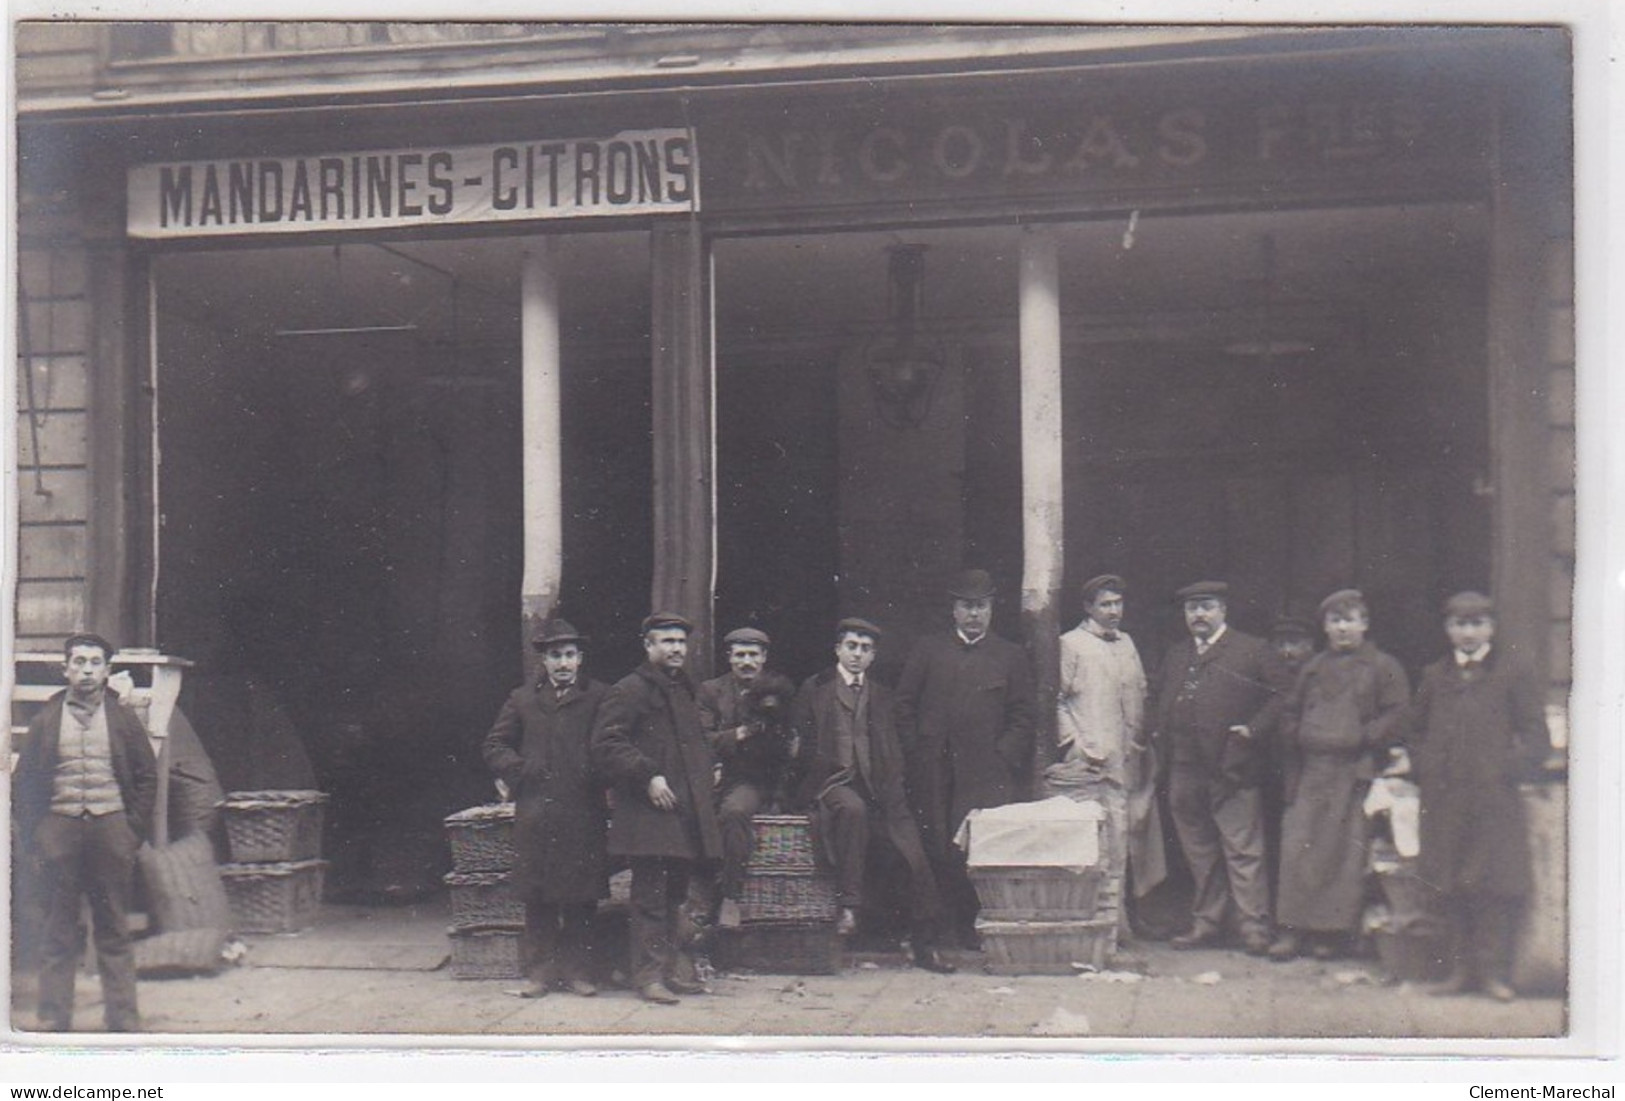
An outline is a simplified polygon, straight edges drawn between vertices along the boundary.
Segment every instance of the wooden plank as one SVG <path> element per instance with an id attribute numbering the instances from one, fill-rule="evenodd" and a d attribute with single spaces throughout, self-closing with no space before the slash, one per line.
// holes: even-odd
<path id="1" fill-rule="evenodd" d="M 53 636 L 60 642 L 62 637 L 82 628 L 85 624 L 86 588 L 84 583 L 56 581 L 50 582 L 20 580 L 17 585 L 16 629 L 19 638 L 36 635 Z"/>
<path id="2" fill-rule="evenodd" d="M 41 578 L 85 578 L 87 571 L 86 530 L 83 525 L 64 526 L 56 525 L 46 527 L 23 525 L 19 531 L 19 575 L 20 579 Z"/>
<path id="3" fill-rule="evenodd" d="M 88 473 L 82 468 L 43 471 L 37 482 L 33 470 L 25 470 L 19 473 L 18 491 L 19 519 L 21 523 L 84 521 L 87 515 Z M 37 487 L 43 483 L 44 494 L 37 492 Z"/>
<path id="4" fill-rule="evenodd" d="M 78 411 L 50 413 L 37 428 L 38 452 L 35 447 L 36 432 L 31 429 L 26 411 L 18 417 L 17 427 L 19 466 L 25 468 L 36 465 L 55 466 L 82 466 L 86 464 L 88 452 L 88 418 L 86 412 Z"/>

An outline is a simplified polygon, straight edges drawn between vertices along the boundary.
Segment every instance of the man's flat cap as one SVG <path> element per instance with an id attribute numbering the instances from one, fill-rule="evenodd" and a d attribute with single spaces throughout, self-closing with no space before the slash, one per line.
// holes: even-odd
<path id="1" fill-rule="evenodd" d="M 1091 603 L 1099 592 L 1107 590 L 1121 594 L 1126 593 L 1126 583 L 1122 577 L 1114 574 L 1103 574 L 1092 578 L 1084 583 L 1082 590 L 1082 597 L 1086 604 Z"/>
<path id="2" fill-rule="evenodd" d="M 557 618 L 546 622 L 532 639 L 532 646 L 539 650 L 552 645 L 573 642 L 584 647 L 589 639 L 566 620 Z"/>
<path id="3" fill-rule="evenodd" d="M 1175 595 L 1177 601 L 1182 603 L 1195 600 L 1214 598 L 1222 600 L 1227 599 L 1229 587 L 1225 581 L 1204 580 L 1189 584 L 1178 590 Z"/>
<path id="4" fill-rule="evenodd" d="M 750 645 L 754 644 L 766 648 L 770 646 L 770 637 L 762 630 L 752 627 L 741 627 L 729 632 L 724 639 L 725 644 L 730 646 L 735 644 Z"/>
<path id="5" fill-rule="evenodd" d="M 1288 637 L 1314 638 L 1314 627 L 1306 620 L 1300 617 L 1289 615 L 1281 615 L 1274 620 L 1270 632 L 1271 637 L 1277 638 Z"/>
<path id="6" fill-rule="evenodd" d="M 693 623 L 685 617 L 675 612 L 654 612 L 643 620 L 641 628 L 642 633 L 646 634 L 653 630 L 680 629 L 687 633 L 692 633 L 694 629 Z"/>
<path id="7" fill-rule="evenodd" d="M 878 640 L 883 634 L 881 628 L 872 622 L 862 618 L 850 617 L 841 619 L 837 626 L 837 637 L 850 633 L 862 634 Z"/>
<path id="8" fill-rule="evenodd" d="M 1466 619 L 1493 615 L 1494 605 L 1490 597 L 1475 591 L 1464 591 L 1454 595 L 1447 600 L 1444 606 L 1445 616 Z"/>
<path id="9" fill-rule="evenodd" d="M 949 595 L 959 599 L 972 600 L 988 599 L 994 596 L 995 589 L 991 576 L 985 569 L 969 569 L 960 573 L 948 588 Z"/>
<path id="10" fill-rule="evenodd" d="M 1364 607 L 1365 599 L 1362 593 L 1356 589 L 1349 588 L 1336 591 L 1324 598 L 1319 606 L 1319 614 L 1323 618 L 1333 609 L 1339 606 L 1356 603 Z"/>

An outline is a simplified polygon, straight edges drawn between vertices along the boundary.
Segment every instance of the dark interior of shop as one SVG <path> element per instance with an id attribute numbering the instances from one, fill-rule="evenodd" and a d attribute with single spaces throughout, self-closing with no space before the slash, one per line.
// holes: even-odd
<path id="1" fill-rule="evenodd" d="M 373 897 L 409 897 L 437 883 L 441 816 L 491 796 L 476 747 L 520 670 L 521 531 L 519 277 L 523 239 L 513 236 L 179 252 L 154 257 L 160 506 L 155 645 L 198 662 L 184 701 L 228 789 L 317 785 L 334 794 L 332 859 L 369 870 L 340 880 Z M 1130 578 L 1127 626 L 1152 664 L 1181 627 L 1167 593 L 1200 575 L 1231 582 L 1233 623 L 1261 632 L 1279 612 L 1310 613 L 1328 590 L 1358 584 L 1370 598 L 1376 639 L 1414 672 L 1433 650 L 1439 597 L 1488 580 L 1487 414 L 1484 384 L 1485 212 L 1473 204 L 1119 218 L 1060 224 L 1067 586 L 1107 570 Z M 1001 630 L 1016 636 L 1022 561 L 1017 226 L 732 237 L 715 240 L 717 629 L 753 622 L 773 633 L 777 664 L 798 679 L 826 662 L 835 618 L 860 613 L 885 622 L 893 668 L 919 634 L 946 622 L 940 581 L 963 564 L 989 567 L 1006 596 Z M 648 604 L 652 562 L 648 237 L 643 231 L 560 235 L 564 566 L 560 612 L 593 636 L 589 673 L 613 682 L 641 659 L 635 629 Z M 1070 591 L 1061 598 L 1064 625 L 1082 613 Z"/>

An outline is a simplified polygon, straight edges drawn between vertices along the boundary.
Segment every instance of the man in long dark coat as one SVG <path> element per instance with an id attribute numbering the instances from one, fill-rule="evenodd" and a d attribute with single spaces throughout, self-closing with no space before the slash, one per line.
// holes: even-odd
<path id="1" fill-rule="evenodd" d="M 631 972 L 633 986 L 646 1001 L 675 1005 L 679 993 L 702 993 L 705 987 L 675 974 L 683 920 L 681 912 L 696 865 L 721 857 L 721 841 L 712 798 L 714 758 L 702 731 L 692 683 L 684 671 L 692 624 L 676 613 L 655 613 L 643 621 L 646 662 L 612 687 L 601 708 L 591 737 L 594 766 L 613 789 L 614 799 L 608 843 L 610 853 L 630 858 Z"/>
<path id="2" fill-rule="evenodd" d="M 141 720 L 107 686 L 114 647 L 101 636 L 82 634 L 69 637 L 64 644 L 66 691 L 55 695 L 31 721 L 13 779 L 13 807 L 16 835 L 45 894 L 39 997 L 40 1028 L 51 1032 L 72 1029 L 75 977 L 84 942 L 79 912 L 85 899 L 89 904 L 108 1031 L 139 1031 L 136 968 L 127 924 L 134 884 L 136 854 L 154 819 L 157 763 Z"/>
<path id="3" fill-rule="evenodd" d="M 537 678 L 509 695 L 483 745 L 484 763 L 506 786 L 515 803 L 515 862 L 510 885 L 524 902 L 525 926 L 522 957 L 528 982 L 521 996 L 539 998 L 561 983 L 578 996 L 597 994 L 592 977 L 592 924 L 598 900 L 607 895 L 605 840 L 608 810 L 603 786 L 593 773 L 590 756 L 590 735 L 607 687 L 580 674 L 587 639 L 567 621 L 558 618 L 546 624 L 532 641 L 541 658 Z"/>
<path id="4" fill-rule="evenodd" d="M 1510 976 L 1517 922 L 1531 883 L 1526 821 L 1517 784 L 1536 773 L 1550 748 L 1540 691 L 1533 673 L 1492 643 L 1495 632 L 1492 601 L 1481 593 L 1465 592 L 1452 596 L 1445 606 L 1445 627 L 1453 651 L 1424 671 L 1417 692 L 1403 714 L 1400 730 L 1409 747 L 1413 773 L 1420 789 L 1420 878 L 1439 890 L 1455 931 L 1456 955 L 1450 977 L 1432 992 L 1449 995 L 1476 989 L 1502 1002 L 1514 999 Z"/>
<path id="5" fill-rule="evenodd" d="M 817 813 L 822 838 L 836 870 L 839 906 L 838 932 L 853 933 L 862 906 L 871 851 L 888 849 L 906 868 L 912 925 L 911 944 L 915 965 L 943 974 L 956 970 L 936 953 L 942 907 L 935 880 L 908 803 L 903 776 L 904 760 L 893 722 L 893 700 L 890 690 L 867 675 L 875 655 L 881 629 L 863 619 L 845 619 L 837 626 L 836 665 L 806 680 L 796 698 L 793 725 L 802 754 L 795 803 Z"/>
<path id="6" fill-rule="evenodd" d="M 948 589 L 953 602 L 954 630 L 920 640 L 910 655 L 898 684 L 895 720 L 909 766 L 908 786 L 917 822 L 956 932 L 967 943 L 973 943 L 978 900 L 967 874 L 964 856 L 951 841 L 970 810 L 1004 805 L 1027 798 L 1036 716 L 1034 677 L 1024 649 L 991 633 L 995 588 L 986 570 L 967 570 Z"/>
<path id="7" fill-rule="evenodd" d="M 1183 608 L 1189 637 L 1172 647 L 1163 663 L 1156 707 L 1156 737 L 1170 761 L 1170 802 L 1177 833 L 1194 880 L 1193 926 L 1171 942 L 1175 948 L 1188 949 L 1218 944 L 1231 903 L 1239 913 L 1243 945 L 1250 955 L 1265 956 L 1272 941 L 1260 792 L 1267 752 L 1255 730 L 1276 686 L 1266 643 L 1226 625 L 1228 585 L 1206 580 L 1182 588 L 1175 596 Z"/>

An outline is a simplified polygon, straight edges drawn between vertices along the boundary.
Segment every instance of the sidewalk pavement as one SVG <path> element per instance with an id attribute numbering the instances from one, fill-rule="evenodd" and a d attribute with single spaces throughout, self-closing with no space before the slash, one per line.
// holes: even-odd
<path id="1" fill-rule="evenodd" d="M 239 964 L 210 977 L 141 980 L 140 995 L 145 1030 L 158 1042 L 204 1034 L 301 1036 L 300 1046 L 322 1046 L 323 1037 L 439 1036 L 472 1046 L 492 1037 L 585 1037 L 583 1046 L 638 1047 L 684 1037 L 787 1037 L 837 1049 L 851 1038 L 1034 1040 L 1124 1038 L 1351 1040 L 1559 1037 L 1565 1034 L 1565 1004 L 1559 997 L 1527 997 L 1506 1005 L 1480 996 L 1433 997 L 1411 984 L 1384 984 L 1376 960 L 1271 962 L 1228 950 L 1173 951 L 1164 944 L 1134 944 L 1121 962 L 1135 969 L 1074 976 L 995 976 L 984 973 L 979 952 L 949 953 L 960 972 L 946 977 L 915 969 L 891 954 L 853 955 L 839 974 L 806 977 L 724 973 L 711 980 L 711 992 L 669 1007 L 644 1003 L 627 990 L 610 989 L 586 999 L 559 992 L 537 1002 L 516 998 L 516 981 L 458 980 L 450 973 L 445 899 L 389 909 L 326 905 L 315 928 L 293 935 L 243 937 L 247 951 Z M 80 977 L 74 1035 L 36 1034 L 31 976 L 13 976 L 12 1042 L 38 1048 L 93 1043 L 103 1017 L 98 983 L 88 972 Z"/>

